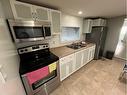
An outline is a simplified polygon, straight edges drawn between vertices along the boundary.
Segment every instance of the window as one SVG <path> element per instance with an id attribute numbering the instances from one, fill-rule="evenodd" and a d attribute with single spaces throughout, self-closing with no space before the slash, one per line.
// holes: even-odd
<path id="1" fill-rule="evenodd" d="M 80 28 L 78 27 L 62 27 L 61 41 L 64 42 L 68 42 L 73 41 L 80 40 Z"/>

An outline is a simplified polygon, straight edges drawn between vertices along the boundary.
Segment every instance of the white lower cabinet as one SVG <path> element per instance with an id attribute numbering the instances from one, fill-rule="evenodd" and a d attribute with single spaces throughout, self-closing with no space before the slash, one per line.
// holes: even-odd
<path id="1" fill-rule="evenodd" d="M 72 54 L 64 57 L 60 59 L 60 79 L 61 81 L 65 79 L 66 78 L 79 69 L 83 66 L 87 64 L 89 62 L 94 58 L 95 48 L 95 46 L 90 47 L 85 49 Z"/>
<path id="2" fill-rule="evenodd" d="M 74 71 L 75 57 L 74 56 L 76 55 L 72 54 L 70 55 L 69 55 L 60 59 L 60 80 L 62 81 L 63 80 L 73 73 Z"/>
<path id="3" fill-rule="evenodd" d="M 83 51 L 78 51 L 80 52 L 76 52 L 76 59 L 75 70 L 77 70 L 82 67 L 83 61 Z"/>
<path id="4" fill-rule="evenodd" d="M 95 50 L 95 46 L 93 46 L 89 48 L 88 58 L 87 62 L 92 61 L 90 60 L 94 59 Z"/>
<path id="5" fill-rule="evenodd" d="M 83 65 L 82 63 L 83 66 L 87 64 L 88 62 L 88 60 L 89 56 L 88 58 L 89 53 L 89 49 L 85 49 L 84 51 L 83 49 Z"/>

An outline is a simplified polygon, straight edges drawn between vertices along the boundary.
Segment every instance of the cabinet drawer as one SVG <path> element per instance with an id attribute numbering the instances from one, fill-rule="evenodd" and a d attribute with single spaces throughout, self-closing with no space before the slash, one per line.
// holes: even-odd
<path id="1" fill-rule="evenodd" d="M 74 56 L 74 54 L 70 54 L 72 55 L 69 55 L 60 59 L 60 62 L 63 62 L 61 63 L 66 62 L 70 62 L 68 61 L 73 60 Z"/>

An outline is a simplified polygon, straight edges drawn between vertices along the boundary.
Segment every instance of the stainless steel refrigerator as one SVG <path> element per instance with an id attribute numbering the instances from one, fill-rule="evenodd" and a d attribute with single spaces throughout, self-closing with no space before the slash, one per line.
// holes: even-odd
<path id="1" fill-rule="evenodd" d="M 99 26 L 95 26 L 97 27 L 92 27 L 92 32 L 87 34 L 86 35 L 86 40 L 87 42 L 91 42 L 96 44 L 95 55 L 94 54 L 94 59 L 98 59 L 103 57 L 103 55 L 105 43 L 107 31 L 107 27 Z"/>

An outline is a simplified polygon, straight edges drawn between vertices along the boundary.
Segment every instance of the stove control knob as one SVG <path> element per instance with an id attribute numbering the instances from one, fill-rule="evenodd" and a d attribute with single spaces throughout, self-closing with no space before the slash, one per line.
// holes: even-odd
<path id="1" fill-rule="evenodd" d="M 26 48 L 25 51 L 28 51 Z"/>
<path id="2" fill-rule="evenodd" d="M 23 48 L 21 51 L 20 49 L 20 52 L 24 52 Z"/>

